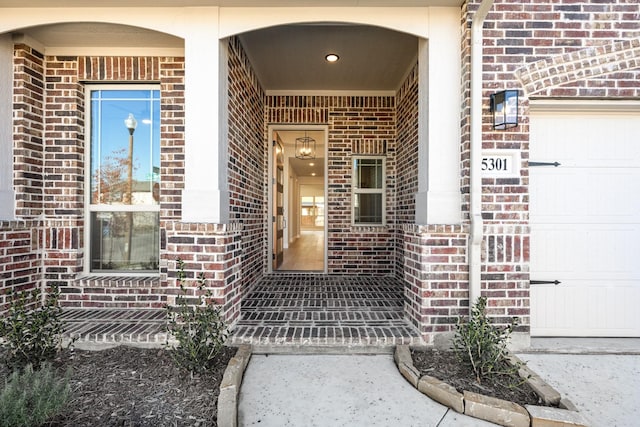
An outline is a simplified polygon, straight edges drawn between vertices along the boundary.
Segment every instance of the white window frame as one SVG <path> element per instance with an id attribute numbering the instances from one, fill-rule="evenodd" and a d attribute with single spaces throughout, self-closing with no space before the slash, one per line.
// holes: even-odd
<path id="1" fill-rule="evenodd" d="M 92 113 L 91 108 L 91 92 L 99 90 L 161 90 L 160 85 L 152 83 L 148 84 L 124 84 L 86 84 L 85 89 L 85 155 L 84 200 L 84 245 L 83 274 L 88 276 L 93 275 L 105 275 L 119 277 L 148 277 L 161 273 L 158 271 L 143 270 L 139 271 L 133 270 L 119 271 L 115 270 L 91 271 L 91 212 L 160 212 L 160 204 L 150 205 L 115 205 L 101 204 L 95 205 L 91 204 L 91 124 Z M 158 249 L 158 261 L 160 261 L 160 243 Z"/>
<path id="2" fill-rule="evenodd" d="M 363 226 L 386 226 L 386 156 L 376 155 L 354 155 L 352 158 L 352 197 L 351 218 L 352 226 L 356 227 Z M 370 223 L 356 222 L 356 196 L 359 194 L 381 194 L 381 213 L 381 222 Z M 382 160 L 382 188 L 368 188 L 364 189 L 357 186 L 358 180 L 358 173 L 357 166 L 358 160 L 368 160 L 366 159 Z"/>

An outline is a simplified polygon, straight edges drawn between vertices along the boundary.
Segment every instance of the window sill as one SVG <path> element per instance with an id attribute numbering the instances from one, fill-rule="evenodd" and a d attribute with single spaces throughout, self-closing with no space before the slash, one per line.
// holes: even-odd
<path id="1" fill-rule="evenodd" d="M 390 228 L 388 225 L 370 224 L 369 225 L 365 224 L 352 224 L 351 227 L 352 230 L 358 232 L 389 232 Z"/>
<path id="2" fill-rule="evenodd" d="M 74 282 L 80 285 L 96 286 L 119 287 L 149 287 L 158 286 L 160 282 L 160 275 L 149 274 L 137 276 L 133 275 L 96 274 L 88 274 L 76 278 Z"/>

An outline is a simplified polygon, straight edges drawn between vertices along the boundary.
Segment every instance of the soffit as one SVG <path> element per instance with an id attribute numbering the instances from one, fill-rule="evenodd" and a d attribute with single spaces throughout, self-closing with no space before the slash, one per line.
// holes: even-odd
<path id="1" fill-rule="evenodd" d="M 429 6 L 438 7 L 458 7 L 462 5 L 463 0 L 60 0 L 56 1 L 48 0 L 0 0 L 0 7 L 14 7 L 18 8 L 29 7 L 151 7 L 205 7 L 209 6 L 232 7 L 425 7 Z"/>
<path id="2" fill-rule="evenodd" d="M 243 34 L 239 36 L 264 90 L 270 93 L 288 91 L 341 91 L 388 92 L 395 91 L 416 60 L 418 43 L 415 36 L 378 27 L 355 25 L 323 24 L 302 24 L 272 27 Z M 35 40 L 47 49 L 55 50 L 56 54 L 74 54 L 74 50 L 82 49 L 86 52 L 93 48 L 109 48 L 117 54 L 117 48 L 139 48 L 143 53 L 145 48 L 156 48 L 183 49 L 184 41 L 178 37 L 137 27 L 102 23 L 65 23 L 26 28 L 21 33 Z M 340 59 L 337 63 L 329 64 L 323 58 L 330 52 L 339 54 Z"/>
<path id="3" fill-rule="evenodd" d="M 416 37 L 406 34 L 377 27 L 345 25 L 315 25 L 289 25 L 264 29 L 240 35 L 242 43 L 259 79 L 267 91 L 303 90 L 308 91 L 320 90 L 357 91 L 395 91 L 400 83 L 416 60 L 418 44 Z M 335 63 L 329 63 L 324 59 L 327 53 L 335 53 L 341 58 Z"/>
<path id="4" fill-rule="evenodd" d="M 168 48 L 184 48 L 184 41 L 180 38 L 167 34 L 132 26 L 98 23 L 64 23 L 60 24 L 45 25 L 21 30 L 20 32 L 36 40 L 48 48 L 98 47 L 122 47 L 127 48 L 131 47 Z"/>

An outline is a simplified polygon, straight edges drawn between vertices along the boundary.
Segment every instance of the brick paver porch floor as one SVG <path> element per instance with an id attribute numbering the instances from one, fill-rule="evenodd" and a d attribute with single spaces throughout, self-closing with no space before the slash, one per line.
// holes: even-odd
<path id="1" fill-rule="evenodd" d="M 362 351 L 378 348 L 389 348 L 399 344 L 418 344 L 422 342 L 418 331 L 404 317 L 403 310 L 404 304 L 402 283 L 395 278 L 358 276 L 346 277 L 305 274 L 283 274 L 267 276 L 261 279 L 242 303 L 241 316 L 234 328 L 230 341 L 232 345 L 249 344 L 267 351 L 289 351 L 292 347 L 301 348 L 328 347 L 349 348 Z M 65 309 L 62 316 L 66 323 L 65 333 L 68 338 L 75 338 L 77 347 L 96 345 L 129 344 L 152 346 L 161 346 L 166 340 L 165 323 L 165 311 L 158 309 Z"/>
<path id="2" fill-rule="evenodd" d="M 305 274 L 283 274 L 264 277 L 244 300 L 241 307 L 241 317 L 236 326 L 232 339 L 233 344 L 250 344 L 258 348 L 262 347 L 267 351 L 287 351 L 287 347 L 347 347 L 363 350 L 367 347 L 390 347 L 400 344 L 418 344 L 422 342 L 418 331 L 404 317 L 403 283 L 396 279 L 384 277 L 350 276 L 346 277 Z"/>

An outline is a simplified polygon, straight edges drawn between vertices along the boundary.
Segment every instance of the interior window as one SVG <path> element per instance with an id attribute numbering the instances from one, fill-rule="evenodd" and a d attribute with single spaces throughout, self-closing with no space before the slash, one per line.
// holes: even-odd
<path id="1" fill-rule="evenodd" d="M 364 225 L 368 224 L 377 225 L 381 225 L 385 224 L 385 164 L 383 157 L 353 157 L 353 223 L 357 225 Z"/>
<path id="2" fill-rule="evenodd" d="M 154 87 L 139 88 L 96 87 L 89 90 L 90 120 L 89 130 L 90 152 L 88 180 L 88 241 L 86 246 L 89 250 L 88 270 L 92 272 L 131 272 L 158 271 L 159 261 L 159 207 L 160 161 L 160 106 L 159 91 Z"/>

